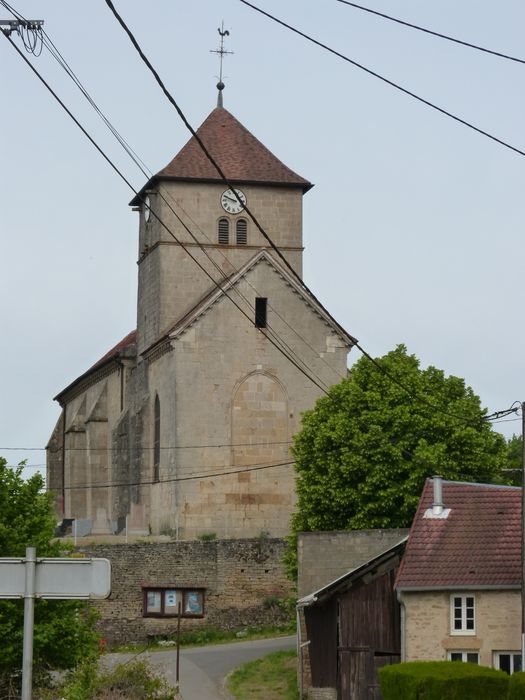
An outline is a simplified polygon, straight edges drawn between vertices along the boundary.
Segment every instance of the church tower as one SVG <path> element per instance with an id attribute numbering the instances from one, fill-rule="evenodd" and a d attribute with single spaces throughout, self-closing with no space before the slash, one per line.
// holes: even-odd
<path id="1" fill-rule="evenodd" d="M 178 319 L 191 310 L 215 282 L 220 283 L 245 264 L 260 249 L 270 250 L 270 245 L 244 210 L 244 203 L 299 275 L 302 271 L 302 195 L 313 186 L 288 168 L 280 161 L 224 108 L 217 106 L 195 133 L 222 169 L 240 199 L 227 187 L 194 136 L 169 164 L 150 180 L 131 204 L 140 210 L 138 308 L 138 349 L 139 355 Z"/>
<path id="2" fill-rule="evenodd" d="M 91 532 L 117 532 L 127 521 L 131 532 L 176 533 L 176 537 L 190 539 L 210 532 L 220 537 L 250 537 L 265 532 L 277 537 L 287 534 L 295 502 L 293 461 L 290 452 L 292 437 L 300 427 L 301 413 L 312 407 L 323 391 L 346 376 L 347 354 L 354 341 L 301 284 L 303 246 L 302 233 L 302 197 L 313 185 L 282 163 L 224 107 L 221 100 L 189 141 L 162 170 L 150 179 L 130 204 L 139 212 L 137 328 L 56 397 L 64 410 L 48 446 L 48 482 L 58 494 L 57 509 L 63 517 L 80 519 Z M 283 263 L 250 215 L 270 237 L 293 270 Z M 199 145 L 199 139 L 225 174 L 226 184 Z"/>

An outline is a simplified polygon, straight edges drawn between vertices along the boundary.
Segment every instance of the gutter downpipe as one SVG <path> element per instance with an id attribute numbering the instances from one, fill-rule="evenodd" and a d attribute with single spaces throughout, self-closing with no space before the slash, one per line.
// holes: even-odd
<path id="1" fill-rule="evenodd" d="M 66 404 L 64 404 L 62 408 L 63 408 L 62 440 L 62 480 L 62 499 L 61 497 L 62 505 L 62 518 L 64 519 L 66 510 L 65 507 L 66 503 L 65 502 L 66 497 L 65 480 L 66 467 L 65 463 L 66 457 L 66 444 L 65 446 L 66 438 Z"/>
<path id="2" fill-rule="evenodd" d="M 296 615 L 297 637 L 297 655 L 300 668 L 298 681 L 299 691 L 299 696 L 300 700 L 304 700 L 304 683 L 303 660 L 303 649 L 310 644 L 309 640 L 302 642 L 301 631 L 301 627 L 300 610 L 304 610 L 304 608 L 309 606 L 317 601 L 317 597 L 313 596 L 308 596 L 308 600 L 296 605 Z"/>
<path id="3" fill-rule="evenodd" d="M 396 591 L 397 599 L 400 605 L 400 640 L 401 662 L 404 662 L 406 659 L 406 612 L 405 603 L 402 590 L 398 588 Z"/>
<path id="4" fill-rule="evenodd" d="M 304 696 L 303 679 L 303 658 L 301 640 L 301 626 L 299 606 L 296 606 L 296 616 L 297 638 L 297 655 L 299 662 L 299 677 L 298 681 L 299 689 L 299 696 L 300 700 L 303 700 Z"/>

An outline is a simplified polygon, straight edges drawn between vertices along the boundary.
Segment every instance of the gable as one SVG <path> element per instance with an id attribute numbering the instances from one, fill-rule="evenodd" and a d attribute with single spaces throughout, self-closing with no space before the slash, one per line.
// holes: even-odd
<path id="1" fill-rule="evenodd" d="M 286 296 L 294 295 L 300 300 L 301 316 L 307 311 L 325 325 L 327 333 L 327 352 L 333 352 L 339 347 L 351 348 L 357 341 L 341 327 L 333 318 L 295 279 L 269 252 L 262 250 L 238 271 L 220 284 L 220 289 L 216 285 L 199 301 L 197 305 L 151 346 L 143 355 L 147 356 L 157 350 L 158 346 L 167 340 L 174 341 L 197 323 L 221 301 L 230 305 L 242 324 L 243 315 L 228 298 L 230 296 L 246 315 L 244 320 L 251 323 L 254 318 L 254 299 L 258 296 L 269 298 L 269 314 L 274 307 L 284 324 L 290 328 L 296 324 L 298 318 L 286 317 L 290 310 L 276 308 Z M 262 265 L 278 282 L 281 291 L 277 294 L 269 296 L 269 285 L 256 280 L 256 271 L 260 270 Z"/>

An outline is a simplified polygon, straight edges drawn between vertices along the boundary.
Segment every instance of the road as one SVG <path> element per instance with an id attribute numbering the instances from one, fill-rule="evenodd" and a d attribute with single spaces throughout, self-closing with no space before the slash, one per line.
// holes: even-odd
<path id="1" fill-rule="evenodd" d="M 237 666 L 275 651 L 296 648 L 296 636 L 238 642 L 227 644 L 187 648 L 181 650 L 180 667 L 180 687 L 182 700 L 225 700 L 222 691 L 224 677 Z M 176 671 L 176 651 L 172 649 L 141 654 L 138 658 L 146 658 L 159 669 L 171 684 L 175 685 Z M 134 654 L 111 654 L 106 657 L 111 664 L 127 661 L 132 658 Z"/>

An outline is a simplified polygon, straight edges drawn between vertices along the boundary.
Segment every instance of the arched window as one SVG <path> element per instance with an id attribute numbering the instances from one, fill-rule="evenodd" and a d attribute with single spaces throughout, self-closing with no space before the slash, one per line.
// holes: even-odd
<path id="1" fill-rule="evenodd" d="M 158 395 L 156 394 L 154 406 L 154 429 L 153 462 L 153 479 L 156 483 L 160 478 L 160 403 Z"/>
<path id="2" fill-rule="evenodd" d="M 225 218 L 221 218 L 218 223 L 218 240 L 219 244 L 229 244 L 229 220 Z"/>
<path id="3" fill-rule="evenodd" d="M 237 219 L 236 226 L 236 240 L 237 244 L 243 245 L 247 244 L 247 223 L 246 219 Z"/>

